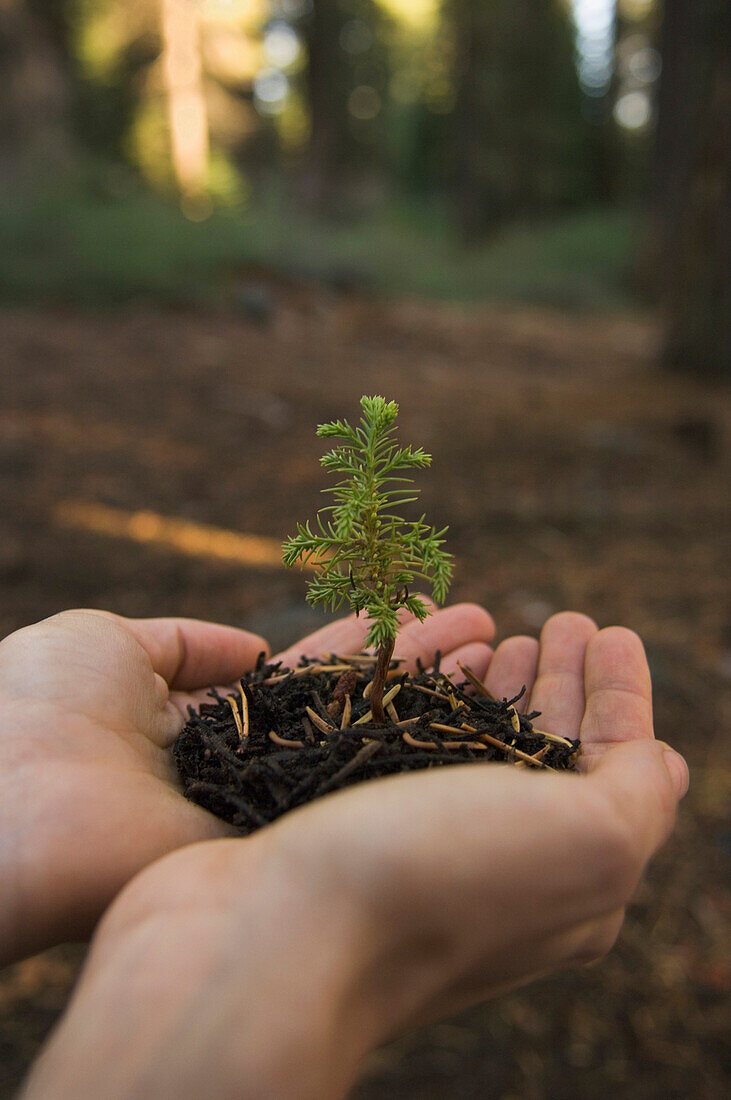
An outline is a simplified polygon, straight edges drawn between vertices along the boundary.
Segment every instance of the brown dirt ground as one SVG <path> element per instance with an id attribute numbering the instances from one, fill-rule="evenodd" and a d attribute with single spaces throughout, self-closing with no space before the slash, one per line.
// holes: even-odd
<path id="1" fill-rule="evenodd" d="M 415 1032 L 372 1057 L 354 1094 L 357 1099 L 487 1097 L 505 1100 L 580 1098 L 714 1098 L 724 1096 L 723 1023 L 731 977 L 726 934 L 730 897 L 723 884 L 731 842 L 727 814 L 731 774 L 722 739 L 731 673 L 731 641 L 725 621 L 728 429 L 723 393 L 703 383 L 664 377 L 655 366 L 657 332 L 648 318 L 599 319 L 512 308 L 472 311 L 414 303 L 389 304 L 270 283 L 273 316 L 266 323 L 230 313 L 159 312 L 143 306 L 112 315 L 17 311 L 1 313 L 0 512 L 0 635 L 67 606 L 101 606 L 127 615 L 184 614 L 244 625 L 267 632 L 275 646 L 293 639 L 322 621 L 303 605 L 303 577 L 279 568 L 252 568 L 65 526 L 58 521 L 58 502 L 94 502 L 131 512 L 142 509 L 278 540 L 314 512 L 321 484 L 314 424 L 337 415 L 354 415 L 361 392 L 380 392 L 401 402 L 402 438 L 422 444 L 435 455 L 434 468 L 422 478 L 424 507 L 431 521 L 449 524 L 458 569 L 452 598 L 478 600 L 494 611 L 501 635 L 537 631 L 552 610 L 583 609 L 601 624 L 626 623 L 645 638 L 654 675 L 658 734 L 688 754 L 693 780 L 676 835 L 641 887 L 616 950 L 598 966 L 545 981 L 443 1023 Z M 0 1095 L 9 1096 L 67 997 L 84 950 L 73 946 L 49 952 L 0 974 Z"/>

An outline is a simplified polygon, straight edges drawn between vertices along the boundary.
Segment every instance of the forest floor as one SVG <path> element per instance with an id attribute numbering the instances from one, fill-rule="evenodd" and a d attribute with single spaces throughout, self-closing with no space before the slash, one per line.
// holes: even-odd
<path id="1" fill-rule="evenodd" d="M 353 1095 L 356 1099 L 472 1097 L 508 1100 L 719 1098 L 727 1094 L 723 1063 L 724 1006 L 731 984 L 725 935 L 731 904 L 723 883 L 731 842 L 728 821 L 731 767 L 722 739 L 728 719 L 731 642 L 725 622 L 728 432 L 721 392 L 708 384 L 664 376 L 656 366 L 657 332 L 651 318 L 575 315 L 517 307 L 474 309 L 377 300 L 265 279 L 243 286 L 238 311 L 158 311 L 142 306 L 112 313 L 14 309 L 0 314 L 3 396 L 0 412 L 0 579 L 0 635 L 68 606 L 99 606 L 128 615 L 182 614 L 249 626 L 281 646 L 322 623 L 304 603 L 304 578 L 278 565 L 277 542 L 317 508 L 322 480 L 315 424 L 355 413 L 361 393 L 378 393 L 401 402 L 401 435 L 434 453 L 434 466 L 421 478 L 423 506 L 431 523 L 448 524 L 457 567 L 452 599 L 480 601 L 494 613 L 500 635 L 537 632 L 550 613 L 568 607 L 589 613 L 602 625 L 623 622 L 646 640 L 655 685 L 657 733 L 688 755 L 693 779 L 674 838 L 641 886 L 616 949 L 596 967 L 547 980 L 442 1023 L 415 1032 L 372 1056 Z M 84 950 L 74 945 L 45 953 L 0 973 L 0 1096 L 9 1097 L 67 999 Z"/>

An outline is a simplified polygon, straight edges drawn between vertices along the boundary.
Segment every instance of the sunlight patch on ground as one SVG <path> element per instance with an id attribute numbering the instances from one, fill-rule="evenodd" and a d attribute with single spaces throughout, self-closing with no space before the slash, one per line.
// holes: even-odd
<path id="1" fill-rule="evenodd" d="M 173 517 L 167 517 L 151 511 L 130 512 L 92 502 L 69 499 L 58 503 L 52 510 L 54 521 L 61 526 L 113 537 L 130 539 L 137 542 L 174 551 L 189 556 L 228 562 L 251 567 L 283 568 L 281 544 L 278 540 L 238 532 Z"/>

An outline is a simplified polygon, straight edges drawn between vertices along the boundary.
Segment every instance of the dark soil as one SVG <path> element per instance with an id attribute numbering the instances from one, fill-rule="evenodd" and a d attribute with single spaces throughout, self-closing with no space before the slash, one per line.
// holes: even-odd
<path id="1" fill-rule="evenodd" d="M 493 761 L 546 770 L 573 769 L 580 742 L 560 739 L 532 727 L 538 711 L 522 716 L 513 708 L 525 689 L 509 700 L 495 700 L 472 676 L 457 684 L 439 672 L 439 659 L 431 672 L 421 669 L 416 677 L 399 671 L 395 661 L 383 696 L 391 718 L 387 725 L 373 724 L 368 698 L 375 658 L 361 655 L 343 657 L 333 654 L 328 663 L 305 661 L 294 671 L 260 661 L 255 671 L 244 674 L 236 689 L 224 698 L 212 688 L 213 704 L 204 704 L 197 713 L 190 709 L 190 718 L 174 745 L 174 754 L 186 797 L 248 834 L 301 805 L 349 785 L 404 772 L 471 762 L 482 764 Z"/>

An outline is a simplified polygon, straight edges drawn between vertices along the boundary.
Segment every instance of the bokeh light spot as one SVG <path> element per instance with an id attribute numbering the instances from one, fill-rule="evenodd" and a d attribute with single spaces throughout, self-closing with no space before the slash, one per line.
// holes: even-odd
<path id="1" fill-rule="evenodd" d="M 254 99 L 257 110 L 263 115 L 274 115 L 282 112 L 289 90 L 289 82 L 286 75 L 279 69 L 272 66 L 267 66 L 259 71 L 254 78 Z"/>
<path id="2" fill-rule="evenodd" d="M 615 105 L 613 115 L 615 120 L 622 128 L 636 131 L 642 129 L 648 125 L 651 115 L 651 105 L 649 96 L 645 91 L 635 90 L 620 96 Z"/>
<path id="3" fill-rule="evenodd" d="M 353 19 L 343 25 L 339 39 L 341 47 L 349 54 L 356 55 L 367 52 L 373 43 L 373 34 L 370 27 L 361 19 Z"/>
<path id="4" fill-rule="evenodd" d="M 264 49 L 267 59 L 274 68 L 286 69 L 293 65 L 299 58 L 301 50 L 301 45 L 299 37 L 294 29 L 284 21 L 278 21 L 270 25 L 264 36 Z"/>
<path id="5" fill-rule="evenodd" d="M 375 118 L 381 109 L 381 98 L 377 90 L 369 85 L 360 85 L 352 91 L 348 100 L 348 111 L 355 119 L 366 121 Z"/>

